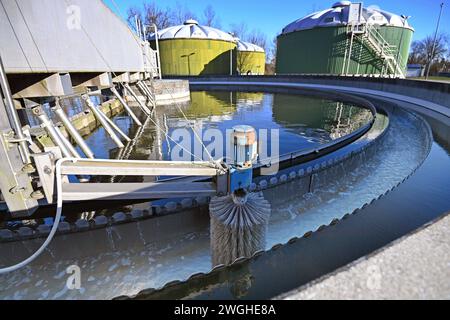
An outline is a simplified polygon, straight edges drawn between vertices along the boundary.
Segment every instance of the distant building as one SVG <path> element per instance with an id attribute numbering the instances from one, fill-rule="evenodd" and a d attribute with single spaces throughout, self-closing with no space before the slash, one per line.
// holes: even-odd
<path id="1" fill-rule="evenodd" d="M 408 64 L 407 69 L 407 73 L 406 77 L 410 78 L 413 77 L 423 77 L 425 73 L 425 66 L 420 64 Z"/>

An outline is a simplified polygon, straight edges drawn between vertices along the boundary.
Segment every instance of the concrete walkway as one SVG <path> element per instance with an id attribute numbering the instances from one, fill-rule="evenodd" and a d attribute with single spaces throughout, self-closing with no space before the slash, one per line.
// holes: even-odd
<path id="1" fill-rule="evenodd" d="M 359 300 L 372 299 L 450 299 L 450 212 L 445 217 L 394 243 L 369 257 L 364 258 L 313 283 L 278 298 L 280 299 L 293 300 L 340 300 L 355 299 Z"/>

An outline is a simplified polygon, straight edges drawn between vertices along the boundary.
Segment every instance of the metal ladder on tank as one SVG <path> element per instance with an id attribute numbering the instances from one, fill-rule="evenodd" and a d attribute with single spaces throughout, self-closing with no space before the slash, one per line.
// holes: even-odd
<path id="1" fill-rule="evenodd" d="M 383 69 L 380 75 L 385 75 L 389 72 L 394 75 L 403 78 L 405 77 L 405 72 L 403 66 L 403 61 L 401 57 L 398 53 L 398 47 L 389 43 L 381 34 L 374 25 L 365 23 L 352 23 L 347 26 L 347 35 L 351 35 L 350 47 L 348 57 L 346 49 L 346 55 L 344 65 L 345 74 L 348 74 L 349 67 L 352 54 L 353 40 L 356 38 L 365 46 L 378 56 L 377 57 L 383 61 Z"/>

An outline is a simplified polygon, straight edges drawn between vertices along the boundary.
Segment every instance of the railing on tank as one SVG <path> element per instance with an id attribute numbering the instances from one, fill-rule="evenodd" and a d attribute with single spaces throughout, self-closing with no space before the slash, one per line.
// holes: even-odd
<path id="1" fill-rule="evenodd" d="M 378 30 L 376 26 L 372 24 L 356 22 L 347 25 L 347 34 L 356 35 L 362 35 L 362 41 L 367 41 L 372 48 L 387 65 L 395 75 L 399 75 L 401 77 L 405 77 L 404 64 L 402 57 L 398 53 L 400 49 L 398 46 L 390 44 L 383 36 Z"/>

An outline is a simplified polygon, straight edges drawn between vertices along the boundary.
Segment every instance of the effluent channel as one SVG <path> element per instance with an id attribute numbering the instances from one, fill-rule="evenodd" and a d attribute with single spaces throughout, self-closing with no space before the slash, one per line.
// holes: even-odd
<path id="1" fill-rule="evenodd" d="M 182 199 L 177 203 L 162 200 L 152 203 L 121 203 L 78 205 L 64 207 L 64 221 L 74 226 L 80 218 L 91 221 L 104 217 L 108 218 L 109 224 L 58 235 L 43 255 L 26 268 L 0 277 L 1 299 L 111 299 L 119 297 L 166 298 L 208 298 L 249 299 L 270 298 L 311 281 L 381 247 L 432 220 L 450 209 L 450 131 L 448 118 L 430 111 L 423 114 L 402 107 L 399 103 L 369 96 L 352 98 L 330 92 L 286 92 L 269 88 L 261 92 L 217 87 L 213 90 L 198 87 L 191 93 L 191 102 L 178 108 L 174 106 L 158 107 L 153 119 L 157 126 L 148 121 L 143 128 L 136 127 L 125 113 L 114 118 L 115 123 L 134 140 L 126 150 L 117 149 L 102 129 L 95 131 L 86 141 L 99 158 L 146 160 L 170 160 L 181 152 L 175 152 L 183 130 L 201 132 L 206 146 L 212 139 L 203 133 L 214 131 L 226 135 L 228 129 L 241 124 L 252 126 L 256 131 L 267 130 L 268 150 L 274 145 L 272 131 L 278 131 L 279 153 L 288 162 L 289 156 L 311 152 L 359 133 L 351 143 L 343 144 L 314 160 L 287 164 L 269 175 L 255 174 L 253 189 L 262 193 L 272 208 L 271 216 L 263 231 L 264 243 L 258 243 L 253 256 L 241 257 L 230 267 L 213 265 L 208 199 Z M 33 252 L 42 243 L 42 237 L 1 242 L 0 265 L 9 265 Z M 26 221 L 3 221 L 1 228 L 35 227 L 42 224 L 52 225 L 52 210 L 44 210 L 34 219 Z M 81 290 L 69 290 L 66 285 L 68 267 L 75 265 L 81 269 L 82 285 Z M 363 99 L 376 107 L 376 116 L 358 101 Z M 194 150 L 197 142 L 192 134 L 188 145 Z M 106 177 L 115 181 L 127 181 L 127 177 Z M 82 108 L 78 100 L 71 103 Z M 223 156 L 218 153 L 211 155 L 216 158 Z M 122 216 L 133 217 L 122 221 Z M 200 146 L 201 157 L 205 155 Z"/>

